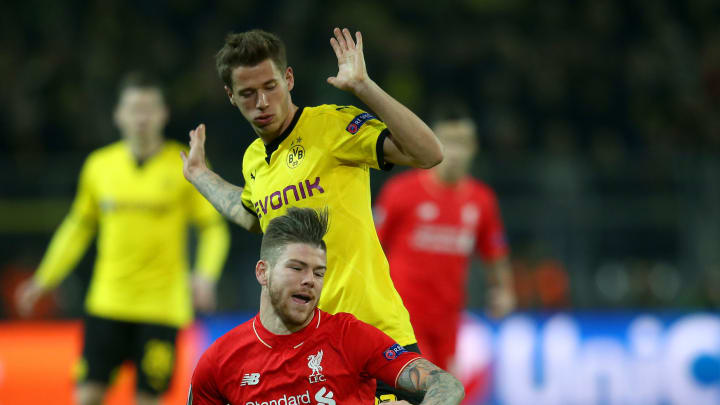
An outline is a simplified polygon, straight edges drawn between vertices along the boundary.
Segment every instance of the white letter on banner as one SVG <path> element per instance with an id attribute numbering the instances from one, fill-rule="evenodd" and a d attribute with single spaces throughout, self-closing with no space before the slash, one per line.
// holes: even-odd
<path id="1" fill-rule="evenodd" d="M 640 405 L 656 405 L 662 403 L 663 393 L 662 373 L 663 365 L 661 361 L 663 354 L 663 325 L 655 316 L 641 315 L 632 321 L 628 328 L 628 336 L 632 362 L 628 375 L 629 384 L 628 403 Z"/>
<path id="2" fill-rule="evenodd" d="M 536 322 L 527 316 L 515 316 L 504 322 L 498 335 L 497 382 L 497 390 L 500 402 L 509 405 L 524 405 L 530 403 L 541 405 L 563 403 L 573 382 L 573 364 L 578 352 L 579 333 L 576 323 L 567 315 L 557 315 L 550 318 L 543 327 L 541 338 L 536 331 Z M 540 348 L 540 359 L 535 355 L 537 344 Z M 542 374 L 536 378 L 536 369 Z"/>

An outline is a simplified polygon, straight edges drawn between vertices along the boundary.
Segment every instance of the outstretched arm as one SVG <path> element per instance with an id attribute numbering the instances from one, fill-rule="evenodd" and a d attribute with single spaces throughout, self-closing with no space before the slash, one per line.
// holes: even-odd
<path id="1" fill-rule="evenodd" d="M 329 40 L 338 60 L 338 75 L 327 79 L 328 83 L 342 90 L 352 92 L 385 122 L 392 135 L 385 140 L 383 147 L 385 159 L 390 162 L 398 164 L 424 168 L 430 168 L 441 162 L 443 158 L 442 146 L 432 130 L 416 115 L 406 107 L 389 95 L 368 76 L 364 60 L 362 36 L 360 32 L 356 32 L 356 43 L 353 39 L 349 30 L 334 28 L 334 37 Z"/>
<path id="2" fill-rule="evenodd" d="M 252 232 L 260 232 L 260 228 L 258 218 L 250 213 L 243 207 L 241 197 L 243 189 L 226 181 L 207 167 L 205 160 L 205 126 L 201 124 L 195 129 L 190 132 L 190 153 L 181 152 L 181 157 L 183 161 L 183 173 L 186 179 L 193 184 L 198 191 L 225 217 L 246 229 Z"/>
<path id="3" fill-rule="evenodd" d="M 426 405 L 435 404 L 459 404 L 464 397 L 464 387 L 457 379 L 447 372 L 441 369 L 426 359 L 420 358 L 407 365 L 398 377 L 397 388 L 413 393 L 421 394 L 424 393 L 424 400 L 420 403 Z"/>

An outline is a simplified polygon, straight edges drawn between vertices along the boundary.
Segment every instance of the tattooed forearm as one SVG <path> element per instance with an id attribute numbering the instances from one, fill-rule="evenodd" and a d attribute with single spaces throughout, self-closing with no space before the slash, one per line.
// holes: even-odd
<path id="1" fill-rule="evenodd" d="M 210 170 L 206 170 L 193 179 L 192 183 L 196 188 L 222 215 L 241 226 L 252 231 L 256 229 L 257 219 L 252 217 L 245 209 L 242 205 L 242 201 L 241 197 L 243 189 L 228 182 L 223 179 L 218 175 Z"/>
<path id="2" fill-rule="evenodd" d="M 461 383 L 453 376 L 425 359 L 418 359 L 409 364 L 402 372 L 398 378 L 397 387 L 412 393 L 424 393 L 425 395 L 422 404 L 459 404 L 464 396 L 464 389 Z"/>

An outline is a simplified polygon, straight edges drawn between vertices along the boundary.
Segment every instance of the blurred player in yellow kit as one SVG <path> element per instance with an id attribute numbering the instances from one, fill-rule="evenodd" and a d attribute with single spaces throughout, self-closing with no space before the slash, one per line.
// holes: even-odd
<path id="1" fill-rule="evenodd" d="M 215 307 L 215 284 L 221 272 L 229 245 L 228 227 L 217 211 L 182 177 L 182 162 L 176 157 L 184 147 L 177 142 L 165 140 L 163 134 L 169 113 L 160 84 L 142 73 L 132 73 L 121 82 L 114 119 L 123 139 L 90 153 L 81 171 L 77 193 L 70 212 L 56 232 L 35 276 L 19 290 L 17 298 L 20 312 L 28 315 L 37 301 L 44 293 L 57 286 L 83 256 L 96 232 L 98 253 L 85 304 L 83 356 L 80 368 L 76 402 L 83 405 L 100 404 L 116 370 L 124 360 L 132 360 L 138 369 L 137 401 L 139 405 L 158 403 L 160 395 L 167 389 L 173 373 L 177 331 L 193 320 L 193 301 L 198 309 L 208 311 Z M 194 273 L 190 276 L 187 254 L 188 231 L 191 224 L 197 228 L 198 242 Z"/>

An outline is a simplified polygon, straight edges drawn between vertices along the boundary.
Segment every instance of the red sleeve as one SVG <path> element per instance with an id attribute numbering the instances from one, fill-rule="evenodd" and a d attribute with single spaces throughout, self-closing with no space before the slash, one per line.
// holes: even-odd
<path id="1" fill-rule="evenodd" d="M 476 249 L 477 254 L 487 261 L 492 261 L 508 254 L 508 248 L 504 229 L 498 204 L 497 199 L 493 191 L 488 188 L 484 190 L 481 201 L 481 213 L 482 217 L 477 236 Z"/>
<path id="2" fill-rule="evenodd" d="M 400 183 L 395 179 L 390 179 L 383 186 L 373 208 L 373 216 L 378 237 L 385 251 L 386 255 L 390 255 L 388 249 L 391 246 L 390 237 L 396 233 L 389 230 L 393 228 L 393 222 L 397 220 L 399 196 L 401 190 Z"/>
<path id="3" fill-rule="evenodd" d="M 228 403 L 221 394 L 218 388 L 214 371 L 215 369 L 211 350 L 214 348 L 210 347 L 201 357 L 193 373 L 188 398 L 187 405 L 224 405 Z"/>
<path id="4" fill-rule="evenodd" d="M 364 375 L 381 380 L 390 386 L 395 387 L 400 372 L 411 362 L 421 356 L 417 353 L 407 351 L 386 334 L 375 327 L 358 320 L 353 316 L 348 315 L 344 336 L 343 347 L 348 348 L 345 352 L 351 364 Z"/>

